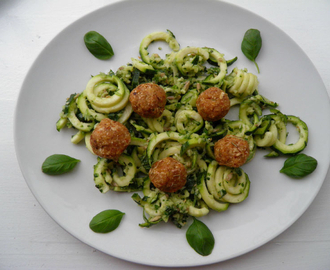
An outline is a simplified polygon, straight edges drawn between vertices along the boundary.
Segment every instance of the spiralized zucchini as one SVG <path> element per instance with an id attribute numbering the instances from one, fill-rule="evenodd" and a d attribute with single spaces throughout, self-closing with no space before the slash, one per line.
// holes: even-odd
<path id="1" fill-rule="evenodd" d="M 182 109 L 177 112 L 175 116 L 175 126 L 178 132 L 182 134 L 193 133 L 197 132 L 199 130 L 203 127 L 203 119 L 198 112 L 195 111 L 191 109 Z"/>
<path id="2" fill-rule="evenodd" d="M 171 130 L 171 126 L 173 125 L 174 119 L 174 118 L 171 111 L 167 110 L 164 110 L 162 114 L 159 118 L 143 118 L 143 119 L 147 124 L 149 129 L 153 131 L 154 132 L 158 132 L 160 133 L 166 131 Z"/>
<path id="3" fill-rule="evenodd" d="M 184 226 L 190 216 L 199 217 L 206 215 L 212 210 L 219 212 L 225 211 L 230 205 L 243 202 L 248 196 L 251 184 L 247 173 L 241 168 L 231 168 L 219 165 L 215 160 L 213 149 L 215 142 L 228 134 L 235 135 L 248 141 L 250 150 L 249 163 L 258 149 L 268 149 L 267 157 L 273 157 L 285 154 L 295 154 L 306 148 L 308 137 L 308 127 L 300 118 L 290 115 L 285 115 L 276 109 L 278 104 L 259 94 L 258 89 L 259 82 L 257 76 L 237 67 L 228 73 L 228 66 L 236 61 L 237 57 L 227 61 L 223 54 L 213 48 L 190 46 L 181 48 L 173 33 L 169 30 L 166 32 L 155 32 L 148 35 L 141 42 L 139 52 L 142 60 L 132 57 L 131 62 L 118 68 L 117 72 L 111 71 L 107 74 L 101 73 L 90 78 L 84 91 L 70 96 L 63 107 L 56 125 L 58 132 L 65 127 L 71 128 L 77 132 L 71 139 L 72 143 L 77 144 L 84 141 L 88 150 L 94 155 L 90 142 L 91 133 L 97 124 L 104 118 L 109 118 L 125 125 L 130 132 L 131 142 L 117 162 L 98 157 L 94 170 L 94 183 L 102 194 L 109 191 L 134 192 L 132 199 L 143 208 L 144 221 L 140 226 L 149 227 L 160 222 L 172 221 L 178 228 Z M 165 90 L 167 98 L 165 109 L 159 118 L 143 118 L 134 112 L 129 101 L 129 94 L 138 84 L 152 82 L 159 85 Z M 198 95 L 210 87 L 219 87 L 229 95 L 232 107 L 237 106 L 239 112 L 236 120 L 221 119 L 215 122 L 204 121 L 195 106 Z M 154 187 L 147 174 L 153 163 L 167 157 L 173 157 L 185 166 L 187 173 L 187 184 L 179 191 L 172 193 L 165 193 Z M 151 42 L 166 41 L 172 50 L 163 60 L 158 54 L 149 55 L 148 48 Z M 289 122 L 298 128 L 299 140 L 295 143 L 286 145 L 287 131 L 286 127 Z M 269 114 L 264 114 L 266 107 L 270 110 Z"/>
<path id="4" fill-rule="evenodd" d="M 108 113 L 117 112 L 122 109 L 127 105 L 129 97 L 129 91 L 126 86 L 117 76 L 110 74 L 109 75 L 100 73 L 100 74 L 95 76 L 91 79 L 89 81 L 84 92 L 88 100 L 93 108 L 97 111 L 103 113 Z"/>
<path id="5" fill-rule="evenodd" d="M 226 77 L 226 83 L 228 84 L 227 88 L 229 93 L 236 97 L 243 98 L 253 94 L 254 91 L 258 90 L 258 85 L 259 83 L 256 75 L 249 73 L 245 70 L 241 70 L 237 68 L 234 68 L 232 72 Z"/>

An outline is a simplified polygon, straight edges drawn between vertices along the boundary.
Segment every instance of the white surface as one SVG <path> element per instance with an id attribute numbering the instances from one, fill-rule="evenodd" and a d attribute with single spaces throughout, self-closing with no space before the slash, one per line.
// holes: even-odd
<path id="1" fill-rule="evenodd" d="M 27 72 L 36 57 L 50 40 L 65 27 L 77 19 L 95 9 L 104 6 L 112 1 L 80 1 L 77 8 L 77 2 L 65 1 L 1 1 L 0 6 L 0 41 L 1 47 L 0 64 L 2 92 L 0 103 L 1 121 L 4 125 L 0 143 L 1 149 L 0 161 L 1 167 L 0 208 L 2 219 L 0 226 L 0 268 L 29 269 L 50 269 L 69 268 L 74 269 L 109 268 L 110 264 L 112 269 L 146 269 L 151 268 L 122 261 L 95 250 L 77 240 L 62 229 L 49 217 L 36 201 L 25 183 L 17 164 L 13 141 L 13 115 L 19 90 Z M 330 249 L 330 215 L 327 210 L 330 200 L 327 195 L 330 190 L 328 176 L 318 196 L 302 217 L 291 227 L 275 239 L 258 249 L 240 257 L 214 265 L 202 268 L 209 269 L 216 267 L 223 269 L 326 269 L 330 267 L 330 260 L 328 256 Z M 326 1 L 302 1 L 298 2 L 278 1 L 237 1 L 232 2 L 253 11 L 278 26 L 294 39 L 308 55 L 318 70 L 329 93 L 330 83 L 328 76 L 330 57 L 328 50 L 330 21 L 329 15 L 330 3 Z"/>
<path id="2" fill-rule="evenodd" d="M 21 90 L 15 122 L 15 136 L 18 158 L 24 175 L 32 191 L 45 210 L 67 231 L 82 241 L 106 253 L 129 261 L 159 266 L 187 266 L 204 265 L 229 259 L 256 248 L 272 239 L 289 226 L 304 212 L 316 195 L 325 177 L 330 161 L 330 154 L 319 149 L 330 148 L 330 141 L 327 140 L 330 133 L 330 126 L 324 126 L 323 132 L 315 133 L 323 123 L 330 122 L 330 106 L 328 96 L 322 81 L 307 57 L 289 37 L 265 20 L 244 10 L 225 3 L 213 1 L 193 1 L 187 6 L 186 1 L 174 0 L 159 1 L 141 0 L 137 2 L 123 2 L 106 7 L 87 16 L 69 26 L 47 45 L 30 70 Z M 304 152 L 316 158 L 319 162 L 318 169 L 310 176 L 300 181 L 292 180 L 278 172 L 283 163 L 283 159 L 268 160 L 263 157 L 264 153 L 258 152 L 253 161 L 244 166 L 244 170 L 249 176 L 252 182 L 249 199 L 238 206 L 231 206 L 226 212 L 219 214 L 213 212 L 209 215 L 200 219 L 206 223 L 213 233 L 216 243 L 212 254 L 206 257 L 198 256 L 189 246 L 185 240 L 185 232 L 188 226 L 179 231 L 172 225 L 161 224 L 150 229 L 141 229 L 137 224 L 142 221 L 142 210 L 131 199 L 131 194 L 109 193 L 102 195 L 95 188 L 92 180 L 93 166 L 98 161 L 85 147 L 73 145 L 70 141 L 71 132 L 65 129 L 60 134 L 56 131 L 55 124 L 64 101 L 69 95 L 84 89 L 91 75 L 117 68 L 138 55 L 138 48 L 143 37 L 154 31 L 167 28 L 174 32 L 183 49 L 187 45 L 215 47 L 230 59 L 237 55 L 239 60 L 233 65 L 255 71 L 255 65 L 245 58 L 240 51 L 240 43 L 243 35 L 247 28 L 246 21 L 252 27 L 260 29 L 263 37 L 263 50 L 258 62 L 262 69 L 258 77 L 260 82 L 259 89 L 260 93 L 280 103 L 280 109 L 289 114 L 299 115 L 308 125 L 311 132 L 309 139 L 309 147 Z M 58 177 L 47 176 L 41 172 L 40 166 L 44 158 L 54 153 L 62 153 L 82 159 L 78 169 L 73 173 Z M 116 232 L 105 235 L 94 234 L 87 225 L 95 214 L 109 208 L 118 209 L 126 213 L 124 220 Z M 110 39 L 116 55 L 110 61 L 100 61 L 87 52 L 82 40 L 83 35 L 92 28 Z M 211 17 L 219 16 L 225 21 L 230 21 L 236 16 L 235 23 L 221 30 L 222 38 L 217 35 L 208 35 L 219 31 L 216 24 L 210 25 L 207 21 L 191 20 L 202 10 Z M 132 10 L 141 14 L 147 5 L 150 16 L 135 19 L 135 24 L 128 29 L 123 25 L 119 25 L 114 29 L 109 27 Z M 176 8 L 176 20 L 164 23 L 174 4 Z M 181 24 L 189 24 L 189 28 L 182 30 Z M 148 21 L 154 21 L 153 26 L 148 26 Z M 306 111 L 305 106 L 308 102 L 310 111 Z M 31 154 L 35 151 L 37 144 L 38 150 L 31 158 Z M 324 107 L 320 115 L 319 107 Z M 38 114 L 38 121 L 33 120 Z M 308 91 L 314 87 L 315 92 Z M 227 243 L 224 250 L 223 242 Z"/>

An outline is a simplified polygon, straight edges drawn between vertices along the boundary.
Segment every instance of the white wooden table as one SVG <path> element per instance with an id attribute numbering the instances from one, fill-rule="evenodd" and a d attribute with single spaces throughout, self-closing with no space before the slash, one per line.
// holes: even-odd
<path id="1" fill-rule="evenodd" d="M 128 262 L 109 256 L 90 247 L 71 236 L 54 222 L 42 208 L 29 190 L 19 169 L 15 154 L 13 135 L 13 119 L 16 102 L 23 80 L 33 61 L 49 41 L 65 27 L 82 16 L 114 1 L 110 0 L 82 0 L 78 1 L 66 0 L 49 1 L 45 0 L 0 0 L 0 121 L 1 125 L 0 140 L 0 269 L 157 269 Z M 279 236 L 263 246 L 245 255 L 214 265 L 202 267 L 206 269 L 330 269 L 330 175 L 329 173 L 318 195 L 312 204 L 297 222 Z M 308 55 L 318 70 L 330 94 L 330 0 L 300 0 L 295 1 L 281 0 L 232 0 L 231 2 L 258 14 L 278 26 L 296 41 Z"/>

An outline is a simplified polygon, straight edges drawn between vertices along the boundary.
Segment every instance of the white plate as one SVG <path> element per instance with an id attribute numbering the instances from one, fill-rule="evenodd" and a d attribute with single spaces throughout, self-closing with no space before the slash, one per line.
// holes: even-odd
<path id="1" fill-rule="evenodd" d="M 65 29 L 51 41 L 35 61 L 24 82 L 18 101 L 15 120 L 15 139 L 17 154 L 22 171 L 28 185 L 39 202 L 57 223 L 77 238 L 95 248 L 116 257 L 138 263 L 161 266 L 192 266 L 208 264 L 232 258 L 252 250 L 271 240 L 286 229 L 301 216 L 316 196 L 324 180 L 329 164 L 329 99 L 320 77 L 309 59 L 290 37 L 264 19 L 238 7 L 223 2 L 203 0 L 167 0 L 161 1 L 141 0 L 118 3 L 105 7 L 82 18 Z M 319 163 L 317 170 L 311 175 L 302 180 L 293 180 L 279 173 L 285 159 L 265 159 L 261 151 L 252 162 L 244 167 L 252 182 L 249 197 L 244 203 L 230 206 L 224 213 L 213 213 L 201 219 L 212 231 L 216 240 L 215 248 L 210 256 L 202 257 L 189 247 L 185 238 L 186 227 L 180 230 L 171 224 L 161 224 L 148 229 L 142 229 L 137 225 L 142 222 L 142 209 L 130 198 L 131 194 L 120 194 L 112 192 L 101 194 L 93 185 L 93 166 L 97 160 L 84 147 L 71 144 L 70 139 L 71 131 L 56 132 L 55 124 L 64 101 L 71 93 L 82 91 L 91 75 L 109 71 L 129 62 L 131 57 L 138 57 L 138 47 L 143 37 L 151 32 L 171 30 L 176 36 L 182 47 L 190 45 L 213 47 L 224 53 L 227 60 L 237 55 L 239 59 L 234 65 L 256 73 L 255 65 L 246 59 L 241 52 L 240 46 L 243 35 L 248 28 L 257 28 L 262 32 L 263 46 L 257 59 L 261 72 L 258 76 L 260 93 L 280 104 L 280 109 L 283 113 L 296 115 L 305 120 L 310 129 L 310 138 L 305 153 L 316 158 Z M 58 177 L 47 176 L 41 172 L 41 165 L 45 158 L 53 153 L 62 153 L 78 158 L 82 161 L 72 173 Z M 92 217 L 100 211 L 113 208 L 126 213 L 119 228 L 111 234 L 97 234 L 91 231 L 88 225 Z M 84 33 L 91 30 L 98 31 L 106 37 L 113 46 L 115 55 L 110 61 L 102 61 L 93 57 L 86 49 L 83 40 Z"/>

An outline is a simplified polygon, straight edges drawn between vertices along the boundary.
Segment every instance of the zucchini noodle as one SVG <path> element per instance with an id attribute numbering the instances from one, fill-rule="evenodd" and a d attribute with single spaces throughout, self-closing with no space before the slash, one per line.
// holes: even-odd
<path id="1" fill-rule="evenodd" d="M 116 112 L 122 109 L 127 105 L 129 97 L 129 91 L 125 84 L 116 76 L 114 75 L 99 74 L 90 79 L 84 91 L 87 98 L 93 108 L 97 111 L 103 113 L 109 113 Z"/>
<path id="2" fill-rule="evenodd" d="M 175 116 L 175 126 L 178 132 L 182 134 L 190 133 L 194 133 L 196 132 L 203 127 L 203 119 L 198 112 L 194 111 L 195 110 L 182 109 L 177 112 Z"/>
<path id="3" fill-rule="evenodd" d="M 163 66 L 157 60 L 157 56 L 153 55 L 150 57 L 149 55 L 148 48 L 151 43 L 157 41 L 161 40 L 167 42 L 172 50 L 176 52 L 177 51 L 179 50 L 180 46 L 175 37 L 171 31 L 167 30 L 167 32 L 155 32 L 148 35 L 143 39 L 140 45 L 140 55 L 143 61 L 148 64 L 154 66 L 155 68 L 159 68 Z"/>
<path id="4" fill-rule="evenodd" d="M 232 72 L 228 77 L 227 75 L 228 92 L 234 96 L 236 97 L 243 98 L 253 94 L 254 91 L 258 89 L 258 85 L 259 83 L 256 75 L 255 75 L 251 73 L 247 73 L 246 70 L 241 70 L 237 68 L 234 68 Z"/>
<path id="5" fill-rule="evenodd" d="M 223 80 L 227 73 L 227 63 L 225 59 L 223 54 L 220 53 L 214 49 L 209 48 L 205 48 L 209 53 L 209 60 L 213 62 L 216 62 L 219 67 L 220 67 L 220 71 L 218 75 L 215 76 L 213 75 L 208 76 L 204 81 L 206 83 L 211 83 L 213 84 L 221 82 Z"/>
<path id="6" fill-rule="evenodd" d="M 277 108 L 278 104 L 259 94 L 259 82 L 257 76 L 235 66 L 228 74 L 228 66 L 234 63 L 237 59 L 226 60 L 224 55 L 214 48 L 190 46 L 181 48 L 173 33 L 169 30 L 165 32 L 156 32 L 149 34 L 142 39 L 139 49 L 140 59 L 136 56 L 130 58 L 131 62 L 120 67 L 115 71 L 110 70 L 108 74 L 101 73 L 89 79 L 83 92 L 70 95 L 63 107 L 56 125 L 58 132 L 66 127 L 76 131 L 70 140 L 75 144 L 84 142 L 88 150 L 94 155 L 90 140 L 91 134 L 101 120 L 107 118 L 120 122 L 128 129 L 131 137 L 131 143 L 116 161 L 98 157 L 94 169 L 94 180 L 96 188 L 103 194 L 110 191 L 121 192 L 133 192 L 132 199 L 143 208 L 143 222 L 139 226 L 148 227 L 163 222 L 171 221 L 179 228 L 185 225 L 189 217 L 199 217 L 207 215 L 212 210 L 219 212 L 227 210 L 230 205 L 243 202 L 248 197 L 251 183 L 247 173 L 241 168 L 232 168 L 221 166 L 215 161 L 214 144 L 226 135 L 234 135 L 248 141 L 250 153 L 247 161 L 252 162 L 257 150 L 268 150 L 266 157 L 297 154 L 306 147 L 308 139 L 308 127 L 299 117 L 282 114 Z M 157 84 L 164 89 L 166 96 L 165 110 L 159 118 L 143 118 L 133 111 L 129 98 L 130 93 L 137 85 L 151 82 Z M 148 174 L 153 163 L 167 157 L 172 157 L 183 164 L 187 172 L 186 185 L 181 189 L 172 193 L 166 193 L 158 189 L 151 183 Z M 224 118 L 214 122 L 205 121 L 198 112 L 196 104 L 199 95 L 210 87 L 219 87 L 229 95 L 231 107 L 238 107 L 237 119 L 230 120 Z M 163 59 L 157 53 L 149 54 L 149 44 L 159 41 L 165 41 L 171 50 Z M 299 135 L 297 143 L 287 144 L 287 127 L 288 122 L 296 127 Z M 265 115 L 265 109 L 271 112 Z"/>
<path id="7" fill-rule="evenodd" d="M 159 132 L 159 133 L 170 130 L 174 120 L 174 118 L 169 110 L 164 110 L 162 114 L 159 118 L 143 118 L 143 119 L 147 124 L 149 129 L 153 131 L 154 132 Z"/>
<path id="8" fill-rule="evenodd" d="M 215 171 L 214 182 L 217 196 L 216 198 L 223 202 L 232 203 L 239 203 L 245 200 L 249 193 L 250 186 L 250 182 L 248 177 L 246 173 L 241 169 L 234 169 L 223 166 L 221 166 Z"/>
<path id="9" fill-rule="evenodd" d="M 182 49 L 177 53 L 177 54 L 175 58 L 176 65 L 181 74 L 185 75 L 192 74 L 197 74 L 202 71 L 206 68 L 202 65 L 209 58 L 209 54 L 208 51 L 202 48 L 196 47 L 187 47 Z"/>

